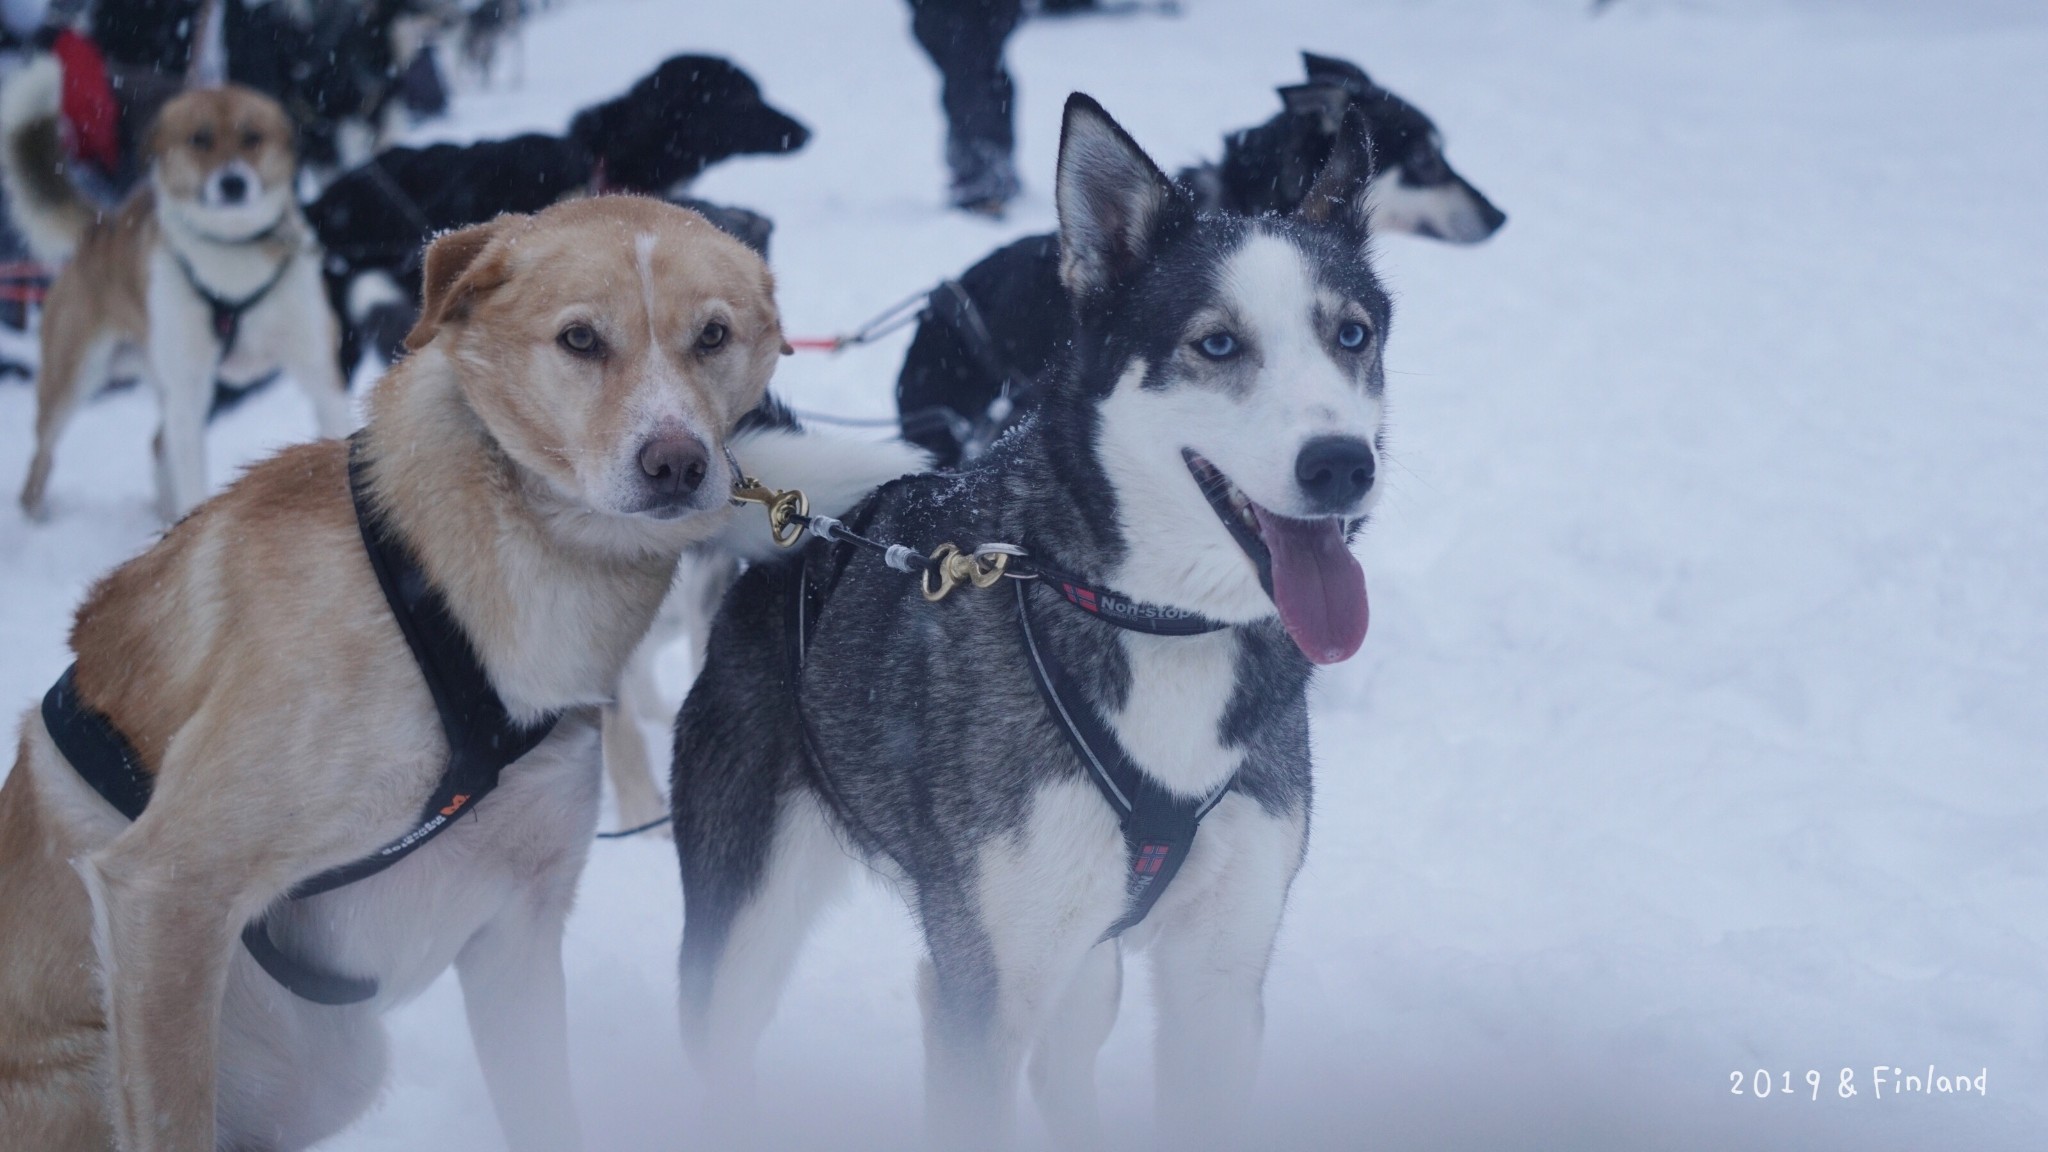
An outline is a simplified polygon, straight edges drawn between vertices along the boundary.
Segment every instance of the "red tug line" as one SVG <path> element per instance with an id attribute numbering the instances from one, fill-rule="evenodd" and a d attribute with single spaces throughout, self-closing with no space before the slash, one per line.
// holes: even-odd
<path id="1" fill-rule="evenodd" d="M 0 262 L 0 302 L 40 304 L 47 295 L 52 277 L 48 269 L 32 261 Z"/>

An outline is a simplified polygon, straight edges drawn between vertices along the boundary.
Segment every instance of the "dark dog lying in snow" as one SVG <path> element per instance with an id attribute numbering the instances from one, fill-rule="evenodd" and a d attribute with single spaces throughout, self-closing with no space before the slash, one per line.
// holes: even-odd
<path id="1" fill-rule="evenodd" d="M 330 301 L 344 321 L 343 371 L 351 370 L 366 347 L 391 360 L 412 323 L 420 289 L 420 253 L 433 234 L 482 222 L 506 212 L 533 213 L 569 195 L 620 190 L 665 197 L 694 210 L 764 254 L 772 225 L 764 216 L 672 195 L 712 164 L 737 155 L 786 153 L 803 147 L 810 134 L 801 123 L 764 102 L 757 84 L 741 69 L 722 58 L 682 54 L 668 59 L 621 96 L 577 113 L 565 135 L 532 134 L 472 144 L 390 149 L 338 178 L 305 211 L 327 254 L 325 272 Z"/>
<path id="2" fill-rule="evenodd" d="M 1178 178 L 1202 211 L 1248 215 L 1285 214 L 1297 209 L 1331 152 L 1348 109 L 1357 109 L 1369 128 L 1378 165 L 1370 189 L 1374 232 L 1402 232 L 1463 244 L 1484 241 L 1504 223 L 1506 216 L 1447 164 L 1435 124 L 1417 108 L 1372 81 L 1362 69 L 1346 61 L 1304 52 L 1307 82 L 1278 89 L 1285 109 L 1263 124 L 1228 135 L 1222 161 L 1184 170 Z M 897 397 L 904 437 L 933 453 L 940 467 L 978 456 L 1038 396 L 1047 371 L 1070 344 L 1076 325 L 1060 279 L 1058 237 L 1049 233 L 1015 240 L 933 291 L 899 377 Z"/>

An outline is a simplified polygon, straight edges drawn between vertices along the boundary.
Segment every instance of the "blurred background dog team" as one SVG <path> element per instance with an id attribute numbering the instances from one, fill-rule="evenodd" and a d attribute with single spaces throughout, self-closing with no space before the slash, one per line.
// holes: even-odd
<path id="1" fill-rule="evenodd" d="M 284 5 L 120 0 L 93 6 L 54 7 L 29 41 L 49 44 L 0 116 L 0 172 L 30 252 L 52 268 L 69 257 L 62 231 L 151 171 L 136 153 L 160 103 L 209 58 L 232 81 L 261 88 L 296 114 L 300 188 L 318 191 L 292 212 L 319 247 L 291 280 L 316 267 L 339 333 L 335 352 L 341 380 L 395 361 L 417 317 L 423 246 L 434 234 L 583 195 L 617 191 L 660 196 L 692 208 L 766 256 L 774 224 L 758 212 L 690 197 L 687 186 L 706 169 L 730 157 L 802 149 L 810 130 L 764 98 L 758 83 L 735 63 L 715 56 L 675 55 L 617 96 L 573 113 L 562 131 L 426 147 L 380 146 L 411 120 L 443 111 L 446 85 L 434 46 L 459 39 L 462 59 L 486 74 L 491 42 L 518 38 L 520 5 L 488 3 L 465 11 L 431 3 Z M 1363 114 L 1384 157 L 1374 172 L 1375 229 L 1471 243 L 1488 237 L 1506 217 L 1444 160 L 1442 136 L 1428 117 L 1346 60 L 1306 52 L 1304 82 L 1281 87 L 1282 110 L 1260 126 L 1225 134 L 1221 159 L 1185 169 L 1177 178 L 1203 209 L 1253 214 L 1294 210 L 1329 152 L 1347 109 Z M 1058 244 L 1050 234 L 1014 242 L 932 290 L 912 313 L 919 327 L 899 373 L 896 394 L 902 433 L 945 467 L 972 460 L 1032 406 L 1071 333 L 1071 306 L 1057 283 Z M 1012 165 L 1011 80 L 1002 63 L 1003 44 L 1024 13 L 1015 1 L 915 0 L 910 27 L 939 68 L 953 206 L 993 215 L 1020 189 Z M 626 671 L 608 727 L 607 757 L 622 823 L 637 828 L 659 818 L 663 803 L 639 724 L 673 706 L 655 682 L 659 653 L 687 635 L 700 655 L 711 611 L 735 572 L 690 558 L 684 582 Z M 115 358 L 113 340 L 74 353 L 82 368 L 42 373 L 38 450 L 21 503 L 43 516 L 56 439 L 77 405 L 146 365 Z M 277 375 L 277 363 L 219 371 L 231 349 L 215 333 L 212 387 L 196 401 L 207 422 Z M 188 478 L 203 465 L 203 434 L 180 409 L 173 447 L 187 480 L 183 498 L 164 488 L 158 506 L 172 518 L 196 502 Z M 342 430 L 333 402 L 318 400 L 322 430 Z M 1052 15 L 1085 14 L 1090 4 L 1056 6 Z M 295 63 L 334 55 L 333 70 Z"/>

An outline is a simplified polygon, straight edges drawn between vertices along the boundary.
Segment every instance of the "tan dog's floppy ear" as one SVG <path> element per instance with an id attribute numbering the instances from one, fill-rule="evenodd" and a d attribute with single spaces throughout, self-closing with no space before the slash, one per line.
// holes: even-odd
<path id="1" fill-rule="evenodd" d="M 483 224 L 441 234 L 432 240 L 425 252 L 421 315 L 404 342 L 408 352 L 424 347 L 445 324 L 464 319 L 476 295 L 502 283 L 502 278 L 477 262 L 501 229 L 514 221 L 526 221 L 527 217 L 508 213 Z"/>

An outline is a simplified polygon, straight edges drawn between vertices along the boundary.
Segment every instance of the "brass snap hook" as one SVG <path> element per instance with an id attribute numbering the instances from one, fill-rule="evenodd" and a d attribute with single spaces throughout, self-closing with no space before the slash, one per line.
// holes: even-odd
<path id="1" fill-rule="evenodd" d="M 1006 572 L 1010 555 L 1003 553 L 978 553 L 969 559 L 975 569 L 975 574 L 970 578 L 975 588 L 988 589 L 998 583 Z"/>
<path id="2" fill-rule="evenodd" d="M 786 548 L 792 546 L 800 540 L 806 528 L 808 513 L 807 496 L 799 489 L 780 491 L 767 488 L 754 478 L 741 475 L 733 488 L 732 499 L 735 503 L 757 503 L 765 506 L 772 537 L 777 545 Z"/>
<path id="3" fill-rule="evenodd" d="M 946 542 L 933 551 L 921 579 L 923 597 L 930 602 L 939 602 L 962 584 L 969 584 L 979 589 L 987 589 L 999 582 L 1007 569 L 1009 556 L 1002 553 L 971 554 L 963 552 L 954 544 Z"/>
<path id="4" fill-rule="evenodd" d="M 794 489 L 778 493 L 768 507 L 768 518 L 772 537 L 778 546 L 786 548 L 793 546 L 802 536 L 805 530 L 808 511 L 807 499 L 803 491 Z"/>
<path id="5" fill-rule="evenodd" d="M 957 585 L 960 579 L 955 562 L 962 558 L 957 546 L 951 543 L 944 543 L 934 550 L 921 577 L 921 591 L 926 601 L 935 603 L 945 599 Z M 934 586 L 934 575 L 939 582 Z"/>

